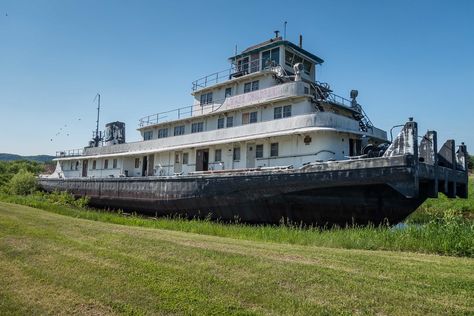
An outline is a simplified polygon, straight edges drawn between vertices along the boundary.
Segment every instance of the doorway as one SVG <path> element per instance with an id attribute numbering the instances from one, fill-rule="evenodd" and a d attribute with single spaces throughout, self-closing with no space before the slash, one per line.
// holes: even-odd
<path id="1" fill-rule="evenodd" d="M 88 167 L 88 160 L 83 160 L 82 171 L 82 177 L 87 177 Z"/>
<path id="2" fill-rule="evenodd" d="M 154 176 L 154 167 L 153 169 L 154 163 L 154 154 L 148 156 L 147 175 L 150 176 Z"/>
<path id="3" fill-rule="evenodd" d="M 182 152 L 175 152 L 174 167 L 174 173 L 178 174 L 182 172 Z"/>
<path id="4" fill-rule="evenodd" d="M 249 168 L 255 168 L 256 155 L 255 144 L 253 143 L 249 144 L 247 144 L 246 159 L 246 167 Z"/>
<path id="5" fill-rule="evenodd" d="M 147 172 L 147 168 L 148 162 L 147 156 L 145 156 L 143 157 L 142 168 L 142 176 L 146 176 Z"/>
<path id="6" fill-rule="evenodd" d="M 207 171 L 209 166 L 209 149 L 203 149 L 201 150 L 197 150 L 196 153 L 196 171 Z"/>

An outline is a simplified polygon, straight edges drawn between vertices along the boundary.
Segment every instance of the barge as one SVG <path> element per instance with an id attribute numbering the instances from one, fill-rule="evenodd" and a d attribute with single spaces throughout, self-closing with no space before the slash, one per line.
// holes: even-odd
<path id="1" fill-rule="evenodd" d="M 96 132 L 88 146 L 83 149 L 57 152 L 57 167 L 53 174 L 38 180 L 45 191 L 67 191 L 77 196 L 88 196 L 92 206 L 117 208 L 158 216 L 174 215 L 256 223 L 301 222 L 312 225 L 397 223 L 405 218 L 429 197 L 437 198 L 439 191 L 451 198 L 468 198 L 468 154 L 465 144 L 456 147 L 454 139 L 446 141 L 438 151 L 437 131 L 429 131 L 420 138 L 417 124 L 411 117 L 394 139 L 388 140 L 386 132 L 374 126 L 357 100 L 358 92 L 352 89 L 349 100 L 334 94 L 328 84 L 316 81 L 316 69 L 324 60 L 302 48 L 302 41 L 297 45 L 276 35 L 273 39 L 250 47 L 230 58 L 231 68 L 193 81 L 193 104 L 187 107 L 147 116 L 139 120 L 138 130 L 144 140 L 126 144 L 124 122 L 107 123 L 105 133 Z"/>

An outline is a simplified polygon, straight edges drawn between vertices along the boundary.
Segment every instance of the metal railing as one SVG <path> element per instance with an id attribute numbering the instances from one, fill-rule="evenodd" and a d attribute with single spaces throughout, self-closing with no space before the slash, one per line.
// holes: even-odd
<path id="1" fill-rule="evenodd" d="M 269 59 L 265 59 L 266 66 L 262 67 L 261 59 L 256 59 L 245 62 L 241 62 L 233 63 L 230 68 L 217 72 L 208 75 L 204 77 L 198 79 L 192 82 L 192 90 L 195 91 L 217 83 L 224 82 L 231 79 L 252 73 L 262 70 L 276 65 Z"/>
<path id="2" fill-rule="evenodd" d="M 206 114 L 211 113 L 219 109 L 222 105 L 225 99 L 215 101 L 213 104 L 198 105 L 200 104 L 182 107 L 175 109 L 146 116 L 140 119 L 139 120 L 139 127 L 143 127 L 157 124 L 179 119 L 189 118 L 196 114 Z"/>
<path id="3" fill-rule="evenodd" d="M 82 156 L 83 154 L 83 150 L 82 148 L 80 149 L 75 149 L 60 151 L 56 151 L 56 157 L 65 157 Z"/>

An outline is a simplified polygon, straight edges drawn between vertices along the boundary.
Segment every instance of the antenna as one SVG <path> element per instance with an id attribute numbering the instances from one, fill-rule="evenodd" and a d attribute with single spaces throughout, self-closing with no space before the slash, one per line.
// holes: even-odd
<path id="1" fill-rule="evenodd" d="M 95 135 L 93 135 L 93 139 L 94 147 L 98 147 L 101 140 L 102 140 L 102 136 L 100 132 L 99 134 L 99 128 L 100 110 L 100 102 L 101 96 L 98 92 L 94 98 L 93 103 L 96 99 L 98 101 L 97 106 L 97 115 L 96 128 Z"/>
<path id="2" fill-rule="evenodd" d="M 286 40 L 286 35 L 287 25 L 287 21 L 285 21 L 284 24 L 284 35 L 283 39 Z"/>

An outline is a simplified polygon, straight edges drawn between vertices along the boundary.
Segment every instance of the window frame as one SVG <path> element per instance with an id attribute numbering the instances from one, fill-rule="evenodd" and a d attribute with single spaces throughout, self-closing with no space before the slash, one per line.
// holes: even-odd
<path id="1" fill-rule="evenodd" d="M 278 157 L 279 155 L 279 143 L 277 142 L 275 143 L 271 143 L 270 148 L 270 157 Z M 275 151 L 276 149 L 276 153 Z"/>
<path id="2" fill-rule="evenodd" d="M 186 164 L 186 166 L 189 162 L 189 155 L 186 151 L 184 154 L 183 152 L 182 160 L 182 164 Z"/>
<path id="3" fill-rule="evenodd" d="M 264 150 L 264 145 L 262 144 L 257 144 L 256 147 L 256 158 L 263 158 Z"/>
<path id="4" fill-rule="evenodd" d="M 217 124 L 217 129 L 222 129 L 224 128 L 224 124 L 225 118 L 223 117 L 219 118 L 218 117 Z"/>
<path id="5" fill-rule="evenodd" d="M 184 135 L 185 133 L 185 125 L 177 125 L 179 126 L 174 126 L 174 136 Z"/>
<path id="6" fill-rule="evenodd" d="M 104 161 L 104 169 L 108 169 L 109 161 L 110 160 L 106 159 Z"/>
<path id="7" fill-rule="evenodd" d="M 274 108 L 274 119 L 281 119 L 283 116 L 283 110 L 282 106 L 279 106 Z"/>
<path id="8" fill-rule="evenodd" d="M 225 98 L 232 96 L 232 87 L 229 87 L 225 89 Z"/>
<path id="9" fill-rule="evenodd" d="M 290 104 L 291 105 L 286 105 L 282 107 L 282 117 L 284 118 L 291 117 L 292 115 L 292 105 Z"/>
<path id="10" fill-rule="evenodd" d="M 140 168 L 140 158 L 135 158 L 134 164 L 134 168 L 136 169 Z"/>
<path id="11" fill-rule="evenodd" d="M 168 136 L 168 132 L 169 128 L 162 128 L 158 130 L 158 138 L 167 138 Z"/>
<path id="12" fill-rule="evenodd" d="M 196 133 L 203 132 L 204 130 L 204 122 L 196 122 L 191 124 L 191 133 Z"/>
<path id="13" fill-rule="evenodd" d="M 214 154 L 214 162 L 221 162 L 222 160 L 222 149 L 215 149 Z"/>
<path id="14" fill-rule="evenodd" d="M 143 135 L 144 141 L 145 141 L 153 139 L 153 130 L 147 130 L 146 132 L 145 130 Z"/>
<path id="15" fill-rule="evenodd" d="M 232 116 L 228 116 L 226 119 L 226 128 L 230 128 L 234 126 L 234 123 L 233 125 L 234 121 L 233 119 L 234 117 Z M 229 123 L 230 121 L 230 125 Z"/>
<path id="16" fill-rule="evenodd" d="M 115 158 L 113 160 L 113 169 L 116 169 L 118 166 L 118 160 L 119 159 Z"/>
<path id="17" fill-rule="evenodd" d="M 241 155 L 240 146 L 238 147 L 234 147 L 233 150 L 233 161 L 240 161 Z"/>

